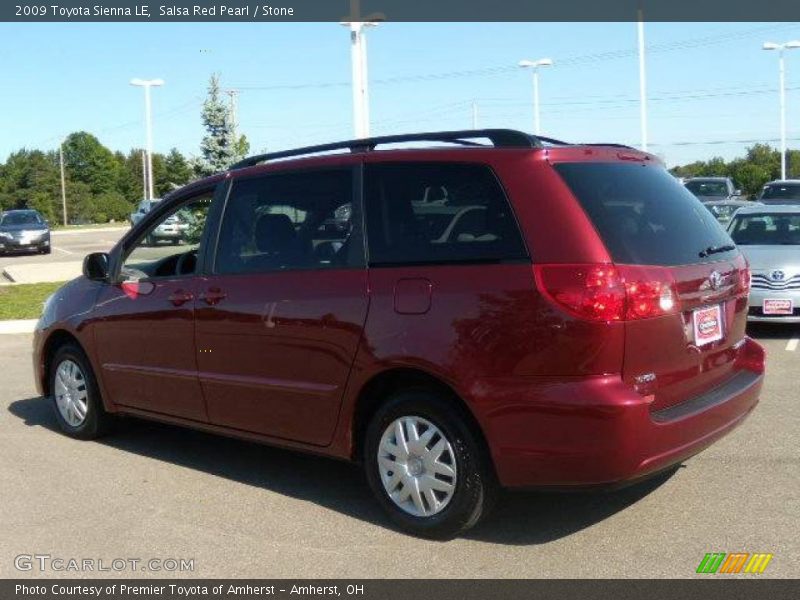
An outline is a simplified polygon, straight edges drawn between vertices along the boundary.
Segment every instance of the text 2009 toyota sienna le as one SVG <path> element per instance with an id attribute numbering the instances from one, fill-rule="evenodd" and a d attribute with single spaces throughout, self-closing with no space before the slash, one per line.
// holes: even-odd
<path id="1" fill-rule="evenodd" d="M 108 253 L 87 256 L 83 276 L 67 284 L 47 301 L 34 341 L 35 372 L 42 394 L 52 397 L 62 430 L 79 439 L 101 434 L 115 414 L 134 415 L 361 462 L 379 503 L 402 528 L 422 536 L 447 538 L 475 524 L 489 508 L 498 488 L 605 485 L 633 480 L 663 470 L 700 451 L 738 425 L 757 403 L 764 370 L 764 350 L 745 335 L 749 275 L 746 261 L 710 213 L 650 155 L 614 145 L 569 145 L 504 129 L 374 138 L 258 157 L 171 194 Z M 146 245 L 148 233 L 174 214 L 188 224 L 180 248 Z M 442 142 L 439 147 L 396 148 L 396 142 Z"/>

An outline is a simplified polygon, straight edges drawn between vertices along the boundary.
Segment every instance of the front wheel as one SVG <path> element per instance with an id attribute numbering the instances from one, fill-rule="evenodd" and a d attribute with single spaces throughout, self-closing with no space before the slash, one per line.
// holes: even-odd
<path id="1" fill-rule="evenodd" d="M 396 394 L 378 409 L 367 429 L 364 460 L 368 482 L 375 496 L 394 522 L 409 533 L 432 539 L 450 539 L 473 526 L 489 511 L 497 494 L 497 484 L 486 452 L 462 413 L 449 399 L 427 391 L 407 391 Z"/>
<path id="2" fill-rule="evenodd" d="M 110 426 L 112 417 L 105 412 L 93 372 L 87 357 L 80 347 L 74 344 L 65 344 L 58 349 L 53 359 L 50 374 L 50 386 L 56 417 L 63 432 L 72 437 L 80 439 L 93 439 L 106 433 Z"/>

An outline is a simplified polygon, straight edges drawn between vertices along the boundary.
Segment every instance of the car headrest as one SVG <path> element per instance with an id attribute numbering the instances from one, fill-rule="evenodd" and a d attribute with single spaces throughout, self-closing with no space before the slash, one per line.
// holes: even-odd
<path id="1" fill-rule="evenodd" d="M 292 247 L 296 240 L 296 232 L 291 220 L 286 214 L 264 214 L 257 220 L 255 232 L 255 241 L 257 249 L 261 252 L 266 253 L 277 253 L 289 251 Z"/>

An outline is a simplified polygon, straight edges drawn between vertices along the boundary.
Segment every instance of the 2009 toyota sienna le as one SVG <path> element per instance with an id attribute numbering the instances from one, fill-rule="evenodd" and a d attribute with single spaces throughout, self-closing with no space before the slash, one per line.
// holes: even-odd
<path id="1" fill-rule="evenodd" d="M 132 415 L 361 462 L 377 500 L 403 529 L 424 537 L 449 538 L 477 523 L 501 488 L 613 486 L 662 471 L 695 454 L 740 424 L 757 403 L 764 372 L 764 350 L 745 335 L 749 274 L 747 262 L 712 215 L 649 154 L 616 145 L 571 145 L 510 130 L 480 130 L 372 138 L 254 157 L 169 195 L 108 253 L 86 256 L 83 276 L 65 285 L 47 301 L 34 338 L 35 373 L 41 394 L 52 398 L 60 427 L 70 436 L 86 439 L 100 435 L 117 415 Z M 149 233 L 175 214 L 188 225 L 179 247 L 146 245 Z"/>

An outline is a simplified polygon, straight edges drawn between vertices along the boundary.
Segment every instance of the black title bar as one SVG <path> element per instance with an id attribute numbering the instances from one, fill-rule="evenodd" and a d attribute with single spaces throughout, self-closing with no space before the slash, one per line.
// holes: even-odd
<path id="1" fill-rule="evenodd" d="M 400 22 L 562 22 L 574 21 L 595 22 L 637 21 L 641 6 L 644 21 L 652 22 L 740 22 L 748 21 L 773 22 L 800 21 L 800 0 L 601 0 L 362 0 L 354 3 L 349 0 L 229 0 L 222 2 L 204 0 L 161 2 L 122 0 L 44 0 L 40 2 L 5 0 L 0 5 L 0 21 L 20 22 L 305 22 L 380 20 Z M 358 14 L 352 15 L 357 6 Z"/>
<path id="2" fill-rule="evenodd" d="M 429 580 L 422 579 L 404 580 L 221 580 L 186 579 L 174 580 L 52 579 L 0 580 L 0 597 L 4 600 L 262 600 L 407 600 L 413 598 L 436 600 L 567 600 L 605 600 L 664 600 L 668 599 L 697 600 L 779 600 L 796 598 L 797 581 L 744 578 L 716 578 L 710 576 L 704 579 L 682 580 Z"/>

